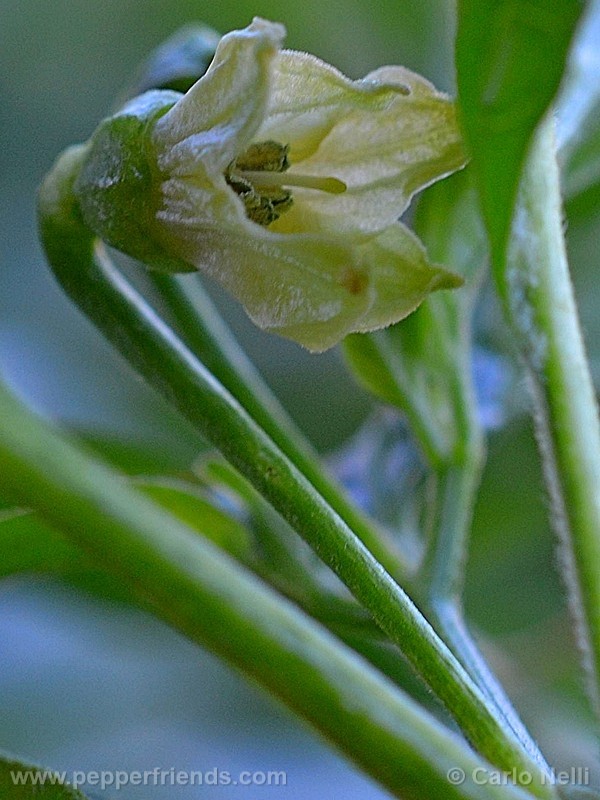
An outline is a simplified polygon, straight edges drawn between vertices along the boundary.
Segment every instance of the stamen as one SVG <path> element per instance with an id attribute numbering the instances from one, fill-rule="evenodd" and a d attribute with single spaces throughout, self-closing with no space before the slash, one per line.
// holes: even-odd
<path id="1" fill-rule="evenodd" d="M 340 194 L 346 191 L 347 187 L 345 183 L 334 177 L 311 176 L 285 172 L 258 171 L 236 170 L 233 174 L 238 175 L 256 187 L 293 186 L 318 190 L 332 194 Z"/>
<path id="2" fill-rule="evenodd" d="M 346 184 L 336 178 L 301 175 L 287 172 L 290 166 L 288 158 L 289 145 L 284 145 L 272 140 L 253 143 L 228 166 L 224 174 L 227 183 L 243 202 L 247 217 L 254 222 L 267 227 L 293 206 L 293 198 L 289 187 L 299 187 L 317 190 L 332 194 L 339 194 L 346 191 Z"/>

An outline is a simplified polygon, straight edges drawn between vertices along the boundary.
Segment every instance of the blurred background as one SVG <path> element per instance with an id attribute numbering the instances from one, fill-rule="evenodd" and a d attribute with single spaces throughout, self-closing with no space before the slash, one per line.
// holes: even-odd
<path id="1" fill-rule="evenodd" d="M 212 4 L 182 0 L 0 0 L 0 370 L 3 377 L 30 405 L 106 448 L 125 442 L 140 461 L 158 470 L 186 467 L 201 445 L 193 431 L 138 379 L 59 292 L 45 264 L 36 237 L 35 189 L 63 147 L 87 138 L 149 52 L 184 23 L 201 21 L 221 32 L 245 26 L 255 14 L 286 23 L 289 47 L 313 52 L 355 78 L 385 63 L 401 63 L 425 75 L 440 88 L 452 92 L 453 3 L 449 1 L 367 0 L 224 0 Z M 215 660 L 142 614 L 92 599 L 56 582 L 23 577 L 0 584 L 0 747 L 59 769 L 176 769 L 286 770 L 288 787 L 130 788 L 119 791 L 120 798 L 276 797 L 287 791 L 292 797 L 377 798 L 384 794 L 319 742 L 282 709 Z M 495 411 L 495 431 L 490 435 L 489 458 L 477 511 L 467 589 L 469 616 L 520 710 L 552 761 L 563 768 L 593 763 L 595 748 L 578 672 L 572 656 L 572 632 L 561 587 L 555 575 L 553 538 L 547 523 L 547 505 L 524 401 Z M 339 448 L 373 411 L 373 401 L 348 377 L 338 351 L 317 357 L 254 329 L 237 307 L 216 291 L 214 298 L 259 369 L 310 439 L 324 452 Z M 589 348 L 597 377 L 600 352 L 599 292 L 595 268 L 600 219 L 584 207 L 569 219 L 569 245 Z M 503 341 L 498 314 L 489 300 L 485 322 L 489 342 Z"/>

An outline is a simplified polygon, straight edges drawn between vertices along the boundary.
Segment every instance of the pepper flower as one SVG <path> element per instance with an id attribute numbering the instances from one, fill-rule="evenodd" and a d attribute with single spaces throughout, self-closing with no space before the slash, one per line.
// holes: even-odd
<path id="1" fill-rule="evenodd" d="M 229 33 L 220 40 L 212 63 L 202 79 L 151 123 L 147 151 L 154 159 L 151 239 L 185 265 L 213 277 L 241 302 L 251 318 L 261 328 L 289 338 L 316 352 L 330 348 L 349 333 L 370 331 L 395 323 L 413 311 L 431 291 L 460 286 L 461 278 L 429 262 L 421 241 L 398 220 L 417 191 L 461 167 L 465 160 L 453 102 L 421 77 L 402 67 L 382 67 L 358 81 L 349 80 L 333 67 L 308 54 L 280 49 L 285 33 L 283 26 L 257 18 L 246 29 Z"/>

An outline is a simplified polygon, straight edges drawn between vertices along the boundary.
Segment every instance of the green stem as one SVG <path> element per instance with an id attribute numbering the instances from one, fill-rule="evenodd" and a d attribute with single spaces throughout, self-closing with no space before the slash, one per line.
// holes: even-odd
<path id="1" fill-rule="evenodd" d="M 536 762 L 542 771 L 547 772 L 549 768 L 540 750 L 521 720 L 510 699 L 482 655 L 465 622 L 461 602 L 451 602 L 437 599 L 428 606 L 432 623 L 473 680 L 485 695 L 489 702 L 494 704 L 498 713 L 532 760 Z"/>
<path id="2" fill-rule="evenodd" d="M 478 413 L 472 374 L 471 325 L 473 294 L 462 299 L 449 298 L 445 305 L 440 304 L 438 321 L 444 308 L 446 327 L 452 330 L 444 361 L 446 365 L 447 406 L 451 409 L 454 434 L 452 446 L 444 452 L 440 451 L 430 465 L 437 482 L 426 551 L 416 578 L 416 591 L 433 625 L 468 673 L 529 755 L 544 770 L 548 769 L 544 757 L 521 721 L 509 698 L 491 670 L 470 633 L 464 619 L 462 597 L 472 517 L 484 461 L 484 441 Z M 437 256 L 442 260 L 451 257 L 451 249 L 443 234 L 436 231 Z M 440 324 L 431 324 L 433 330 L 444 330 Z"/>
<path id="3" fill-rule="evenodd" d="M 27 411 L 0 386 L 0 455 L 2 492 L 18 504 L 33 506 L 44 521 L 60 530 L 98 564 L 132 588 L 134 595 L 154 609 L 156 614 L 195 641 L 210 648 L 279 697 L 396 796 L 465 800 L 525 800 L 530 796 L 518 788 L 478 785 L 471 776 L 488 773 L 489 767 L 464 746 L 461 741 L 322 628 L 200 536 L 133 489 L 120 476 L 80 450 Z M 446 780 L 449 769 L 463 769 L 468 779 L 455 788 Z"/>
<path id="4" fill-rule="evenodd" d="M 436 513 L 432 521 L 428 549 L 420 577 L 425 606 L 433 625 L 473 680 L 491 703 L 529 755 L 544 771 L 548 767 L 539 749 L 520 719 L 509 698 L 488 665 L 472 637 L 464 620 L 462 601 L 468 535 L 470 530 L 473 510 L 480 478 L 483 451 L 480 431 L 475 418 L 475 408 L 471 398 L 470 379 L 466 377 L 460 395 L 455 400 L 455 405 L 463 409 L 459 450 L 454 455 L 454 462 L 437 471 L 438 479 Z"/>
<path id="5" fill-rule="evenodd" d="M 189 348 L 218 379 L 289 459 L 305 476 L 329 504 L 349 526 L 390 574 L 401 580 L 408 574 L 408 565 L 403 563 L 400 552 L 387 541 L 384 533 L 375 529 L 374 524 L 367 520 L 322 467 L 320 460 L 244 353 L 223 321 L 195 275 L 178 279 L 154 273 L 148 277 L 160 295 L 162 305 Z"/>
<path id="6" fill-rule="evenodd" d="M 541 797 L 552 796 L 537 763 L 533 763 L 481 692 L 402 589 L 290 461 L 147 304 L 109 260 L 103 246 L 95 245 L 92 235 L 82 227 L 71 189 L 80 153 L 72 150 L 59 162 L 40 191 L 40 217 L 43 242 L 57 278 L 68 293 L 142 375 L 171 401 L 226 458 L 241 472 L 335 572 L 386 633 L 398 645 L 417 671 L 449 710 L 474 746 L 487 758 L 502 769 L 521 768 L 533 775 L 530 790 Z"/>
<path id="7" fill-rule="evenodd" d="M 586 654 L 590 694 L 596 710 L 600 711 L 598 684 L 600 665 L 600 433 L 597 405 L 579 325 L 576 305 L 570 279 L 564 239 L 559 177 L 552 120 L 547 120 L 538 131 L 525 170 L 515 218 L 507 268 L 499 276 L 499 286 L 529 372 L 535 411 L 536 429 L 548 486 L 554 506 L 553 523 L 560 535 L 572 607 L 578 624 L 581 644 Z"/>
<path id="8" fill-rule="evenodd" d="M 465 464 L 451 464 L 436 471 L 436 494 L 435 511 L 430 526 L 428 546 L 421 569 L 420 580 L 427 589 L 427 594 L 430 600 L 459 601 L 462 596 L 467 553 L 467 542 L 476 490 L 479 484 L 479 467 L 471 463 Z"/>

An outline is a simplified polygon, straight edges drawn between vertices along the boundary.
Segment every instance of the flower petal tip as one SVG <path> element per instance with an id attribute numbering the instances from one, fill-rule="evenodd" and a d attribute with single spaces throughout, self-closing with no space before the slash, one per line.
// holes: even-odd
<path id="1" fill-rule="evenodd" d="M 439 272 L 438 279 L 435 286 L 435 290 L 446 289 L 455 289 L 460 288 L 465 284 L 465 280 L 462 276 L 444 269 L 445 268 L 439 268 Z"/>
<path id="2" fill-rule="evenodd" d="M 252 23 L 243 31 L 249 34 L 259 34 L 272 44 L 275 49 L 280 48 L 286 36 L 286 31 L 285 26 L 280 23 L 276 23 L 257 16 L 253 18 Z"/>

